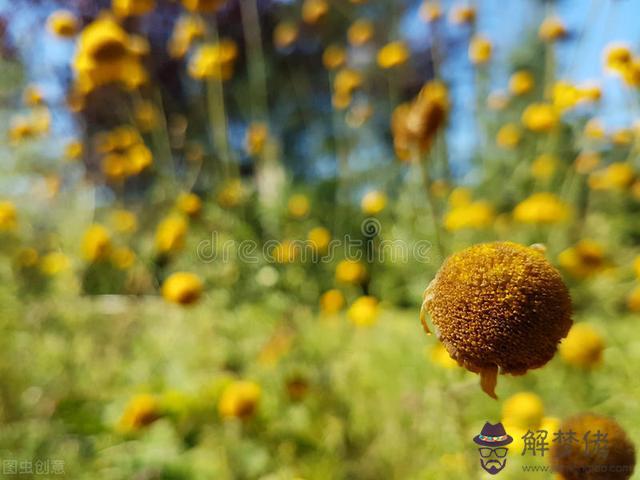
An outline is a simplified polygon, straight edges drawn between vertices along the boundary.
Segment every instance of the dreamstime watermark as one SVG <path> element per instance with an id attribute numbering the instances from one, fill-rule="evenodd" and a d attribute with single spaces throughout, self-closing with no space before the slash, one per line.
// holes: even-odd
<path id="1" fill-rule="evenodd" d="M 254 240 L 237 240 L 225 238 L 216 231 L 211 232 L 210 238 L 203 240 L 198 244 L 196 253 L 199 260 L 206 263 L 238 261 L 245 263 L 256 264 L 263 262 L 272 263 L 285 263 L 283 259 L 300 261 L 304 263 L 330 263 L 339 258 L 357 261 L 403 263 L 413 262 L 422 263 L 431 263 L 432 242 L 424 240 L 410 242 L 400 239 L 386 239 L 381 236 L 383 226 L 377 218 L 366 218 L 361 225 L 362 238 L 357 238 L 348 234 L 341 238 L 328 239 L 324 242 L 320 239 L 269 240 L 261 244 Z"/>

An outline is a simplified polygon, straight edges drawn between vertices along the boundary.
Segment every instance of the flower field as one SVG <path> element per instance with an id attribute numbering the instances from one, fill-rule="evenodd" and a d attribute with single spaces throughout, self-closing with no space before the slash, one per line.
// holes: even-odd
<path id="1" fill-rule="evenodd" d="M 640 138 L 638 30 L 610 29 L 611 19 L 639 13 L 633 2 L 593 1 L 581 22 L 568 13 L 574 0 L 519 0 L 501 10 L 493 1 L 251 0 L 21 0 L 11 7 L 0 2 L 0 407 L 0 477 L 35 478 L 170 480 L 483 479 L 626 480 L 635 478 L 636 445 L 640 444 L 640 333 Z M 526 20 L 515 36 L 491 20 L 517 14 Z"/>

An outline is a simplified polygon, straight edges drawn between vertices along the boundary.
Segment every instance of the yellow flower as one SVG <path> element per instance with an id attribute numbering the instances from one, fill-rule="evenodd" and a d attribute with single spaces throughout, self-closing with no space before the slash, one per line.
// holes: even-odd
<path id="1" fill-rule="evenodd" d="M 238 49 L 236 44 L 233 40 L 227 39 L 223 39 L 216 43 L 208 43 L 200 46 L 195 52 L 189 64 L 189 73 L 194 79 L 201 80 L 207 79 L 228 80 L 233 76 L 234 70 L 234 63 L 238 54 Z"/>
<path id="2" fill-rule="evenodd" d="M 612 133 L 611 138 L 612 143 L 617 146 L 626 146 L 630 144 L 633 140 L 634 134 L 632 130 L 627 128 L 620 128 Z"/>
<path id="3" fill-rule="evenodd" d="M 320 306 L 321 312 L 325 314 L 330 315 L 334 314 L 338 312 L 343 308 L 345 304 L 345 300 L 344 296 L 340 290 L 335 289 L 331 289 L 321 295 L 320 300 Z"/>
<path id="4" fill-rule="evenodd" d="M 441 18 L 443 13 L 440 4 L 432 0 L 424 0 L 420 8 L 420 16 L 426 23 L 431 23 Z"/>
<path id="5" fill-rule="evenodd" d="M 216 11 L 224 4 L 226 0 L 182 0 L 182 3 L 185 8 L 193 12 L 206 13 L 211 13 Z"/>
<path id="6" fill-rule="evenodd" d="M 21 116 L 17 116 L 12 119 L 10 128 L 8 134 L 10 140 L 12 144 L 18 143 L 23 140 L 33 137 L 38 133 L 33 122 L 31 118 Z"/>
<path id="7" fill-rule="evenodd" d="M 587 138 L 595 140 L 600 140 L 604 139 L 606 133 L 604 127 L 601 120 L 597 118 L 591 118 L 585 125 L 584 130 L 584 134 Z"/>
<path id="8" fill-rule="evenodd" d="M 143 144 L 136 144 L 126 151 L 125 172 L 126 176 L 134 176 L 143 172 L 153 164 L 153 156 L 151 150 Z"/>
<path id="9" fill-rule="evenodd" d="M 155 0 L 112 0 L 112 8 L 115 14 L 120 17 L 141 16 L 147 14 L 155 8 Z"/>
<path id="10" fill-rule="evenodd" d="M 580 240 L 575 246 L 568 248 L 559 254 L 558 258 L 558 262 L 562 268 L 569 272 L 574 278 L 587 278 L 601 272 L 609 265 L 603 247 L 598 243 L 589 239 Z"/>
<path id="11" fill-rule="evenodd" d="M 111 241 L 111 237 L 107 229 L 103 226 L 99 224 L 94 224 L 88 228 L 84 234 L 82 241 L 82 253 L 85 260 L 92 262 L 98 262 L 107 259 L 110 255 L 112 246 Z"/>
<path id="12" fill-rule="evenodd" d="M 302 194 L 296 194 L 291 196 L 289 200 L 287 205 L 289 214 L 291 217 L 299 219 L 303 218 L 307 216 L 310 210 L 310 203 L 308 197 Z"/>
<path id="13" fill-rule="evenodd" d="M 542 23 L 539 28 L 538 34 L 540 39 L 546 42 L 552 42 L 556 40 L 564 38 L 567 34 L 566 28 L 564 24 L 560 18 L 556 17 L 547 17 Z"/>
<path id="14" fill-rule="evenodd" d="M 372 39 L 374 32 L 374 23 L 367 19 L 358 19 L 354 22 L 353 22 L 347 31 L 347 39 L 352 46 L 361 46 L 367 43 Z"/>
<path id="15" fill-rule="evenodd" d="M 277 263 L 282 264 L 286 264 L 293 263 L 298 257 L 302 247 L 295 242 L 291 240 L 286 239 L 276 245 L 271 252 L 272 259 Z"/>
<path id="16" fill-rule="evenodd" d="M 640 279 L 640 255 L 636 256 L 633 262 L 633 269 L 635 274 L 638 279 Z"/>
<path id="17" fill-rule="evenodd" d="M 454 208 L 447 213 L 444 218 L 445 228 L 450 231 L 455 231 L 465 229 L 480 229 L 489 227 L 493 223 L 494 217 L 494 210 L 490 203 L 483 201 L 477 201 L 472 203 Z"/>
<path id="18" fill-rule="evenodd" d="M 127 159 L 124 155 L 117 153 L 113 153 L 102 158 L 101 165 L 101 170 L 110 182 L 119 182 L 125 179 L 127 175 Z"/>
<path id="19" fill-rule="evenodd" d="M 377 62 L 380 68 L 389 69 L 405 64 L 409 58 L 410 53 L 405 43 L 401 41 L 395 41 L 387 44 L 378 51 L 377 58 Z"/>
<path id="20" fill-rule="evenodd" d="M 79 29 L 79 23 L 77 17 L 71 12 L 67 10 L 56 10 L 48 17 L 47 24 L 48 29 L 52 34 L 62 38 L 70 38 L 76 35 Z"/>
<path id="21" fill-rule="evenodd" d="M 564 202 L 555 194 L 548 192 L 539 192 L 532 195 L 518 204 L 514 210 L 513 215 L 516 220 L 523 223 L 550 224 L 562 222 L 568 218 L 570 213 L 570 206 Z"/>
<path id="22" fill-rule="evenodd" d="M 131 398 L 124 411 L 118 423 L 118 430 L 124 433 L 129 433 L 137 431 L 146 426 L 152 423 L 160 417 L 159 408 L 159 402 L 155 396 L 148 394 L 138 394 Z"/>
<path id="23" fill-rule="evenodd" d="M 521 130 L 515 124 L 511 123 L 507 123 L 500 128 L 497 133 L 496 140 L 497 145 L 502 148 L 511 150 L 515 148 L 520 142 L 521 138 Z"/>
<path id="24" fill-rule="evenodd" d="M 367 271 L 365 266 L 360 261 L 346 259 L 339 262 L 336 268 L 335 278 L 339 282 L 351 284 L 361 284 L 367 277 Z"/>
<path id="25" fill-rule="evenodd" d="M 603 351 L 605 347 L 604 340 L 597 330 L 590 325 L 585 323 L 578 323 L 573 326 L 568 335 L 561 343 L 559 347 L 560 357 L 568 364 L 579 367 L 588 369 L 596 367 L 600 365 L 602 361 Z"/>
<path id="26" fill-rule="evenodd" d="M 606 47 L 604 54 L 604 63 L 605 69 L 613 73 L 624 74 L 631 63 L 633 58 L 632 54 L 628 45 L 621 43 L 612 43 Z"/>
<path id="27" fill-rule="evenodd" d="M 51 252 L 41 257 L 39 268 L 43 274 L 53 277 L 66 270 L 68 270 L 71 264 L 70 260 L 67 256 L 60 252 Z"/>
<path id="28" fill-rule="evenodd" d="M 526 107 L 522 115 L 522 123 L 530 130 L 536 132 L 548 132 L 557 126 L 559 122 L 559 117 L 557 112 L 552 105 L 543 103 L 533 103 Z"/>
<path id="29" fill-rule="evenodd" d="M 158 253 L 164 254 L 174 253 L 183 249 L 188 226 L 187 222 L 182 215 L 170 215 L 161 221 L 156 229 L 155 242 L 155 247 Z"/>
<path id="30" fill-rule="evenodd" d="M 367 215 L 376 215 L 382 212 L 385 208 L 387 204 L 387 195 L 380 191 L 375 190 L 369 192 L 362 197 L 361 206 L 362 212 Z"/>
<path id="31" fill-rule="evenodd" d="M 528 392 L 520 392 L 506 399 L 502 408 L 502 419 L 505 424 L 513 425 L 518 428 L 535 430 L 539 429 L 544 415 L 544 406 L 540 397 L 534 393 Z"/>
<path id="32" fill-rule="evenodd" d="M 475 22 L 476 18 L 476 9 L 470 6 L 461 5 L 457 5 L 452 8 L 450 15 L 450 19 L 451 23 L 460 25 L 461 24 L 469 24 Z"/>
<path id="33" fill-rule="evenodd" d="M 613 162 L 604 169 L 590 174 L 589 181 L 589 186 L 595 190 L 624 190 L 630 187 L 636 176 L 633 168 L 629 163 L 623 162 Z"/>
<path id="34" fill-rule="evenodd" d="M 379 315 L 379 306 L 378 301 L 375 297 L 369 296 L 362 296 L 357 298 L 349 308 L 348 311 L 348 317 L 356 326 L 369 326 L 375 323 Z"/>
<path id="35" fill-rule="evenodd" d="M 281 49 L 285 49 L 291 46 L 297 39 L 299 35 L 299 30 L 298 26 L 294 22 L 288 21 L 282 21 L 276 25 L 273 34 L 273 40 L 276 47 Z"/>
<path id="36" fill-rule="evenodd" d="M 548 180 L 552 177 L 556 170 L 558 163 L 558 159 L 554 155 L 548 154 L 541 154 L 534 160 L 531 166 L 531 172 L 533 177 L 539 180 Z"/>
<path id="37" fill-rule="evenodd" d="M 328 249 L 328 247 L 331 241 L 331 234 L 329 230 L 323 227 L 315 227 L 309 231 L 307 238 L 315 250 L 320 253 L 325 253 Z"/>
<path id="38" fill-rule="evenodd" d="M 472 63 L 476 65 L 480 65 L 485 63 L 489 61 L 491 57 L 492 53 L 492 44 L 490 40 L 485 37 L 481 35 L 475 35 L 471 40 L 469 47 L 469 57 Z"/>
<path id="39" fill-rule="evenodd" d="M 576 106 L 579 101 L 582 100 L 581 91 L 574 85 L 565 81 L 558 81 L 553 85 L 552 95 L 554 107 L 561 112 L 571 109 Z"/>
<path id="40" fill-rule="evenodd" d="M 127 247 L 117 247 L 113 252 L 111 256 L 111 260 L 113 264 L 117 268 L 121 270 L 126 270 L 130 268 L 134 263 L 136 258 L 135 254 L 132 250 Z"/>
<path id="41" fill-rule="evenodd" d="M 203 291 L 203 283 L 199 276 L 193 273 L 187 272 L 176 272 L 167 277 L 162 286 L 162 296 L 169 302 L 181 305 L 191 305 L 198 301 Z"/>
<path id="42" fill-rule="evenodd" d="M 627 297 L 627 306 L 630 311 L 635 312 L 640 312 L 640 286 L 636 286 L 629 294 Z"/>
<path id="43" fill-rule="evenodd" d="M 533 75 L 531 72 L 524 70 L 519 70 L 512 74 L 509 80 L 509 88 L 510 92 L 514 95 L 519 96 L 523 95 L 532 91 L 535 85 L 535 80 Z"/>
<path id="44" fill-rule="evenodd" d="M 130 233 L 134 232 L 137 228 L 138 224 L 136 215 L 132 212 L 127 210 L 121 209 L 117 209 L 111 212 L 110 218 L 110 222 L 112 226 L 117 232 L 124 233 Z"/>
<path id="45" fill-rule="evenodd" d="M 167 51 L 172 58 L 183 58 L 196 40 L 204 37 L 206 28 L 201 17 L 190 15 L 184 15 L 177 20 L 167 46 Z"/>
<path id="46" fill-rule="evenodd" d="M 439 338 L 451 356 L 467 369 L 480 374 L 482 390 L 494 398 L 498 372 L 519 375 L 531 369 L 543 366 L 554 356 L 559 340 L 567 335 L 571 325 L 571 297 L 559 273 L 538 249 L 509 242 L 493 242 L 472 246 L 448 257 L 425 291 L 419 319 L 428 334 L 427 313 L 430 317 Z"/>
<path id="47" fill-rule="evenodd" d="M 25 105 L 29 107 L 33 107 L 40 106 L 44 104 L 44 97 L 42 91 L 39 86 L 33 85 L 28 85 L 25 89 L 23 95 L 23 101 Z"/>
<path id="48" fill-rule="evenodd" d="M 267 125 L 262 122 L 252 122 L 248 128 L 245 137 L 245 149 L 249 155 L 255 156 L 256 155 L 260 155 L 263 151 L 269 137 L 269 133 Z"/>
<path id="49" fill-rule="evenodd" d="M 194 193 L 188 192 L 190 193 L 182 192 L 178 197 L 176 204 L 178 210 L 186 215 L 191 217 L 195 217 L 201 212 L 202 206 L 202 202 L 200 198 Z"/>
<path id="50" fill-rule="evenodd" d="M 448 200 L 449 205 L 453 208 L 461 207 L 466 206 L 470 204 L 472 200 L 471 192 L 468 188 L 464 187 L 456 187 L 450 194 Z"/>
<path id="51" fill-rule="evenodd" d="M 65 157 L 70 160 L 79 160 L 82 156 L 84 151 L 84 147 L 82 141 L 75 140 L 68 143 L 65 147 Z"/>
<path id="52" fill-rule="evenodd" d="M 458 367 L 458 363 L 451 357 L 442 343 L 438 342 L 433 345 L 433 346 L 428 352 L 430 358 L 432 362 L 444 368 L 448 369 L 452 369 Z"/>
<path id="53" fill-rule="evenodd" d="M 141 101 L 135 105 L 134 115 L 136 123 L 141 132 L 146 133 L 153 131 L 158 126 L 160 114 L 153 103 L 149 101 Z"/>
<path id="54" fill-rule="evenodd" d="M 233 208 L 242 204 L 246 198 L 247 194 L 241 180 L 232 180 L 225 184 L 221 190 L 218 193 L 216 198 L 218 203 L 225 208 Z"/>
<path id="55" fill-rule="evenodd" d="M 599 165 L 600 161 L 600 155 L 596 152 L 592 152 L 586 151 L 579 154 L 575 161 L 575 168 L 578 173 L 585 175 L 590 173 Z"/>
<path id="56" fill-rule="evenodd" d="M 17 219 L 17 211 L 14 203 L 4 200 L 6 201 L 0 201 L 0 231 L 12 231 L 16 229 L 18 224 Z"/>
<path id="57" fill-rule="evenodd" d="M 339 45 L 330 45 L 324 50 L 322 60 L 323 60 L 323 64 L 327 70 L 334 70 L 343 66 L 346 62 L 347 54 L 345 48 Z"/>
<path id="58" fill-rule="evenodd" d="M 248 419 L 254 414 L 258 406 L 261 396 L 261 388 L 257 383 L 245 380 L 235 380 L 228 384 L 224 389 L 218 403 L 218 411 L 221 417 L 226 418 L 231 418 Z"/>
<path id="59" fill-rule="evenodd" d="M 324 0 L 304 0 L 302 7 L 301 15 L 304 22 L 310 24 L 315 24 L 327 15 L 329 8 L 329 4 Z"/>

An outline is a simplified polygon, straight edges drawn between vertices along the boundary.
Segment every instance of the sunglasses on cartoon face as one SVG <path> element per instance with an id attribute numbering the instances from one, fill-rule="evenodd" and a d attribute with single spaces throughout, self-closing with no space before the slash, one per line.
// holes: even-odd
<path id="1" fill-rule="evenodd" d="M 483 458 L 487 458 L 491 456 L 493 453 L 496 457 L 500 458 L 504 458 L 508 452 L 508 448 L 501 447 L 499 448 L 492 448 L 486 447 L 484 448 L 479 448 L 480 456 Z"/>

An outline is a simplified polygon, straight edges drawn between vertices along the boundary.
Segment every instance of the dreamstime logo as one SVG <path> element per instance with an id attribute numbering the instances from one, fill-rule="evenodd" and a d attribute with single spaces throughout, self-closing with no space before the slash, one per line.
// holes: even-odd
<path id="1" fill-rule="evenodd" d="M 424 240 L 409 243 L 400 239 L 391 240 L 382 237 L 382 224 L 378 219 L 371 217 L 363 220 L 360 230 L 363 238 L 355 238 L 350 235 L 330 240 L 322 245 L 315 239 L 277 240 L 269 240 L 261 244 L 254 240 L 236 240 L 223 237 L 219 232 L 213 231 L 208 239 L 203 240 L 197 245 L 196 254 L 199 260 L 206 263 L 239 261 L 245 263 L 255 264 L 263 262 L 272 263 L 284 263 L 282 259 L 299 261 L 305 263 L 330 263 L 337 259 L 361 260 L 369 262 L 377 262 L 406 263 L 411 262 L 430 263 L 432 246 L 431 242 Z"/>

